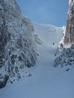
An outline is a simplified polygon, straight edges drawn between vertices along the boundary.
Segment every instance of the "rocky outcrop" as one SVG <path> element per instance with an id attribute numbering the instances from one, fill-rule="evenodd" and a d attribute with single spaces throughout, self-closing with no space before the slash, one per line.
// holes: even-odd
<path id="1" fill-rule="evenodd" d="M 69 71 L 69 70 L 73 65 L 74 67 L 74 0 L 69 0 L 69 4 L 68 15 L 67 23 L 64 37 L 63 41 L 63 45 L 61 42 L 60 47 L 62 47 L 62 49 L 63 50 L 59 51 L 58 55 L 56 55 L 56 58 L 54 62 L 54 66 L 57 67 L 58 66 L 65 67 L 69 68 L 65 71 Z"/>
<path id="2" fill-rule="evenodd" d="M 0 71 L 2 75 L 2 71 L 1 70 L 5 70 L 3 72 L 7 73 L 9 76 L 10 77 L 11 77 L 13 73 L 14 76 L 19 73 L 19 70 L 24 68 L 24 66 L 29 67 L 34 66 L 36 62 L 37 57 L 35 49 L 36 49 L 36 47 L 34 39 L 34 29 L 31 22 L 28 18 L 22 16 L 21 11 L 16 1 L 17 0 L 0 0 L 0 68 L 1 66 L 0 70 Z"/>
<path id="3" fill-rule="evenodd" d="M 64 45 L 65 45 L 68 46 L 66 45 L 72 46 L 70 45 L 74 44 L 74 0 L 69 0 L 69 3 L 68 16 L 66 28 L 64 39 Z"/>

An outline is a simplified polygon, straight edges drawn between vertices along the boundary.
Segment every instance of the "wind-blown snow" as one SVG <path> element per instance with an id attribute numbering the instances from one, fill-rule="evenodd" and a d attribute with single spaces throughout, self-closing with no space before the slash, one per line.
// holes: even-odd
<path id="1" fill-rule="evenodd" d="M 55 55 L 54 57 L 56 50 L 57 46 L 63 35 L 63 29 L 61 27 L 57 27 L 49 25 L 40 25 L 36 24 L 35 26 L 34 24 L 35 31 L 42 43 L 41 45 L 38 45 L 38 49 L 39 55 L 38 62 L 36 66 L 37 67 L 35 67 L 30 70 L 29 71 L 30 75 L 31 74 L 33 75 L 29 77 L 27 76 L 23 79 L 18 82 L 15 83 L 11 85 L 10 83 L 10 85 L 8 84 L 4 89 L 0 90 L 0 98 L 74 98 L 74 72 L 73 68 L 72 70 L 68 72 L 67 73 L 63 67 L 63 69 L 59 68 L 54 68 L 53 66 L 53 62 L 55 58 Z"/>

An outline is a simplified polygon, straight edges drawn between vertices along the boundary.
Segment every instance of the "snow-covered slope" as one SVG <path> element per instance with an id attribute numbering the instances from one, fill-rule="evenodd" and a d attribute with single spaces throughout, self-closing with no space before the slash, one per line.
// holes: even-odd
<path id="1" fill-rule="evenodd" d="M 10 86 L 8 82 L 8 84 L 4 89 L 0 90 L 0 98 L 74 98 L 74 70 L 68 71 L 70 72 L 65 71 L 64 67 L 63 69 L 59 68 L 55 68 L 53 67 L 53 63 L 55 58 L 55 54 L 57 46 L 63 35 L 63 33 L 62 35 L 63 30 L 62 28 L 54 27 L 56 26 L 46 25 L 39 25 L 38 24 L 34 25 L 34 26 L 36 34 L 39 38 L 41 42 L 41 44 L 37 45 L 38 47 L 37 49 L 39 53 L 39 56 L 37 64 L 34 68 L 30 69 L 29 69 L 28 73 L 25 73 L 30 75 L 25 75 L 27 76 L 23 78 L 21 82 L 21 79 L 20 81 L 15 83 L 11 85 L 10 83 Z"/>
<path id="2" fill-rule="evenodd" d="M 57 27 L 53 25 L 47 24 L 35 24 L 34 29 L 35 27 L 35 31 L 43 42 L 44 44 L 50 47 L 56 46 L 57 47 L 59 43 L 63 36 L 63 33 L 61 33 L 65 30 L 64 29 L 63 27 Z M 55 32 L 55 33 L 54 34 L 54 32 Z M 54 44 L 54 45 L 53 46 L 53 44 Z"/>

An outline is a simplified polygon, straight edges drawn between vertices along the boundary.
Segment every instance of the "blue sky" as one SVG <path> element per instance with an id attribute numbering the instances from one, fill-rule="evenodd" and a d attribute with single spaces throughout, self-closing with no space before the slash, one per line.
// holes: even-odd
<path id="1" fill-rule="evenodd" d="M 17 0 L 21 8 L 23 15 L 24 15 L 30 18 L 33 22 L 38 23 L 49 24 L 58 25 L 56 26 L 61 26 L 66 24 L 67 14 L 68 0 Z"/>

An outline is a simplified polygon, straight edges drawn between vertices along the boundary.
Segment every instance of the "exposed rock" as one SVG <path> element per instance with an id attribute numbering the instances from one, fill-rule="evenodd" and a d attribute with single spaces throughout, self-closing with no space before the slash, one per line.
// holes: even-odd
<path id="1" fill-rule="evenodd" d="M 69 0 L 69 4 L 68 15 L 67 24 L 64 38 L 64 45 L 65 45 L 68 46 L 66 45 L 72 46 L 70 45 L 74 44 L 74 0 Z"/>
<path id="2" fill-rule="evenodd" d="M 63 41 L 64 41 L 63 45 L 62 42 L 60 45 L 62 48 L 61 52 L 58 53 L 60 54 L 56 57 L 54 65 L 56 67 L 57 66 L 66 67 L 64 66 L 69 66 L 70 67 L 74 65 L 74 0 L 69 0 L 69 5 L 68 14 L 68 18 L 66 28 L 64 39 Z M 69 71 L 70 68 L 69 68 L 65 71 Z"/>

